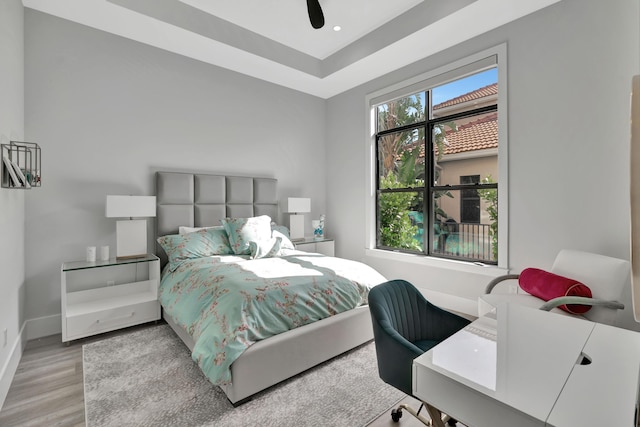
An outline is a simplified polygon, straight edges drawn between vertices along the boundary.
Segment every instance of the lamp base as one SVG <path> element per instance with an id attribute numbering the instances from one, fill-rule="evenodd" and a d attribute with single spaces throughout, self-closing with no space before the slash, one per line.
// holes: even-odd
<path id="1" fill-rule="evenodd" d="M 290 239 L 293 241 L 300 240 L 304 240 L 304 215 L 292 214 L 290 216 L 289 230 L 290 234 Z"/>
<path id="2" fill-rule="evenodd" d="M 147 256 L 147 254 L 145 253 L 143 254 L 134 255 L 120 256 L 116 256 L 116 260 L 125 260 L 132 259 L 143 258 Z"/>
<path id="3" fill-rule="evenodd" d="M 137 258 L 145 256 L 147 252 L 147 220 L 121 220 L 117 222 L 117 244 L 116 259 L 122 259 Z"/>

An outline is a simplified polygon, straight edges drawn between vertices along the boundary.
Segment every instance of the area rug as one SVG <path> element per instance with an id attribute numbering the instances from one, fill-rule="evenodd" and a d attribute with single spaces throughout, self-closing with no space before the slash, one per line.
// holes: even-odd
<path id="1" fill-rule="evenodd" d="M 220 389 L 210 383 L 191 359 L 189 351 L 166 323 L 83 345 L 83 362 L 86 421 L 88 427 L 127 426 L 274 426 L 314 426 L 350 427 L 365 426 L 403 398 L 404 394 L 381 381 L 378 377 L 374 343 L 368 343 L 257 394 L 253 400 L 234 408 Z"/>

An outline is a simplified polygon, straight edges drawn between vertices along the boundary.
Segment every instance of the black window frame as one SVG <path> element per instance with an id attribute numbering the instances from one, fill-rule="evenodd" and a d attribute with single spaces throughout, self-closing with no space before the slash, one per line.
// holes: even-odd
<path id="1" fill-rule="evenodd" d="M 415 254 L 420 254 L 432 257 L 474 262 L 497 265 L 498 259 L 493 260 L 483 259 L 440 253 L 433 250 L 434 237 L 433 232 L 435 225 L 433 195 L 439 191 L 444 191 L 494 189 L 498 192 L 498 183 L 482 183 L 451 185 L 434 185 L 436 173 L 434 157 L 434 129 L 438 124 L 445 123 L 498 111 L 498 103 L 444 116 L 432 117 L 430 103 L 431 88 L 413 93 L 424 93 L 425 120 L 384 130 L 378 132 L 377 121 L 374 138 L 375 148 L 375 181 L 376 249 Z M 380 139 L 386 135 L 398 132 L 421 128 L 424 130 L 424 154 L 424 186 L 387 189 L 380 189 L 380 172 L 379 145 Z M 385 193 L 422 192 L 423 205 L 423 251 L 417 251 L 381 245 L 380 206 L 380 196 Z"/>

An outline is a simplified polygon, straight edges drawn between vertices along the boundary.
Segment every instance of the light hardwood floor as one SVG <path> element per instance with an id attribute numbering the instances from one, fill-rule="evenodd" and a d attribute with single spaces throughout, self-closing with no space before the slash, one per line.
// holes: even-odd
<path id="1" fill-rule="evenodd" d="M 61 342 L 61 334 L 28 342 L 0 414 L 0 427 L 85 427 L 85 421 L 83 385 L 82 344 L 102 339 L 136 329 L 148 327 L 148 324 L 76 341 L 67 346 Z M 368 427 L 417 427 L 423 425 L 406 412 L 398 424 L 391 420 L 390 409 L 370 423 Z M 405 402 L 417 407 L 415 398 L 407 397 Z"/>
<path id="2" fill-rule="evenodd" d="M 60 341 L 62 336 L 58 335 L 28 342 L 0 414 L 0 426 L 84 426 L 83 374 L 82 369 L 82 343 L 73 343 L 67 347 Z"/>

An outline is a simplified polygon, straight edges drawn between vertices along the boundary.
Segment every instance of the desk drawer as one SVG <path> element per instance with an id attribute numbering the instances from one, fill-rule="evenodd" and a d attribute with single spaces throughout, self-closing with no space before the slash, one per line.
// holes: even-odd
<path id="1" fill-rule="evenodd" d="M 67 330 L 67 339 L 71 340 L 130 326 L 155 320 L 160 319 L 160 311 L 158 301 L 149 301 L 147 302 L 93 312 L 67 318 L 66 322 Z"/>
<path id="2" fill-rule="evenodd" d="M 412 394 L 419 399 L 428 403 L 468 426 L 481 427 L 542 427 L 546 425 L 544 421 L 537 419 L 514 408 L 494 397 L 474 389 L 451 377 L 414 361 L 413 368 L 413 377 Z M 431 354 L 424 354 L 415 360 L 426 359 Z M 492 394 L 491 390 L 486 392 Z"/>

